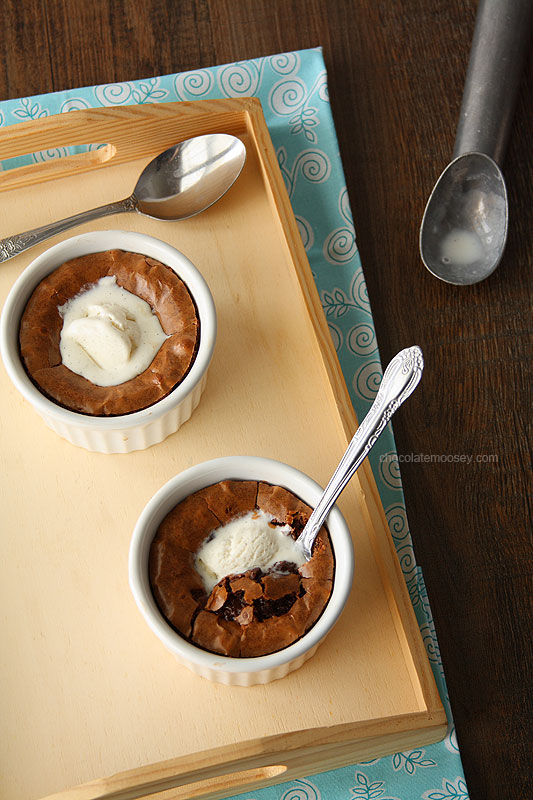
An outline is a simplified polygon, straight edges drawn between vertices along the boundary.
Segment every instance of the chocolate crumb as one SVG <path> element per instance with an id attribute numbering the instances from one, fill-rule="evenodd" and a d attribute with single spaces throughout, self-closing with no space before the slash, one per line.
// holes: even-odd
<path id="1" fill-rule="evenodd" d="M 254 581 L 258 581 L 261 577 L 263 573 L 261 569 L 256 567 L 256 568 L 251 569 L 248 573 L 250 579 Z"/>
<path id="2" fill-rule="evenodd" d="M 229 592 L 226 600 L 220 609 L 215 612 L 221 616 L 227 621 L 233 621 L 239 616 L 246 605 L 244 598 L 244 592 L 240 591 L 235 593 Z"/>
<path id="3" fill-rule="evenodd" d="M 281 561 L 275 563 L 272 568 L 272 571 L 283 573 L 292 573 L 296 574 L 298 571 L 298 566 L 293 562 L 285 561 Z"/>
<path id="4" fill-rule="evenodd" d="M 205 604 L 206 610 L 213 611 L 217 611 L 223 608 L 228 596 L 228 591 L 226 587 L 226 582 L 224 582 L 215 586 Z"/>
<path id="5" fill-rule="evenodd" d="M 274 616 L 281 616 L 287 613 L 296 601 L 296 594 L 292 594 L 281 597 L 275 600 L 271 600 L 263 597 L 254 601 L 254 609 L 255 615 L 260 623 Z"/>

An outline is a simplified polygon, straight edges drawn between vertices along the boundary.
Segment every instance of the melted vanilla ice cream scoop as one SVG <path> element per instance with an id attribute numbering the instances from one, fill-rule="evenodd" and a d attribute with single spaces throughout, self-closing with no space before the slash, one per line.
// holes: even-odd
<path id="1" fill-rule="evenodd" d="M 468 265 L 484 258 L 485 254 L 485 249 L 481 240 L 474 232 L 458 229 L 453 229 L 444 238 L 441 245 L 442 261 L 446 264 L 456 264 L 464 266 Z"/>
<path id="2" fill-rule="evenodd" d="M 60 350 L 63 363 L 67 368 L 99 386 L 112 386 L 121 384 L 135 377 L 148 367 L 166 338 L 158 318 L 153 312 L 149 304 L 136 295 L 117 285 L 115 275 L 102 278 L 90 288 L 82 292 L 58 308 L 63 321 L 60 339 Z"/>
<path id="3" fill-rule="evenodd" d="M 289 525 L 282 526 L 273 524 L 273 517 L 259 509 L 237 518 L 215 530 L 199 549 L 196 558 L 195 566 L 204 583 L 206 590 L 210 593 L 214 586 L 224 577 L 231 574 L 238 574 L 256 567 L 266 571 L 278 562 L 287 561 L 300 566 L 306 562 L 303 553 L 290 535 L 291 529 Z"/>

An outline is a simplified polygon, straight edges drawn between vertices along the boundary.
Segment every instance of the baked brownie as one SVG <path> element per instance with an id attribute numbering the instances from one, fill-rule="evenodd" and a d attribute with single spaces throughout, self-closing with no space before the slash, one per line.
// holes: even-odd
<path id="1" fill-rule="evenodd" d="M 23 364 L 29 376 L 43 394 L 63 407 L 91 416 L 113 416 L 127 414 L 146 408 L 162 399 L 181 383 L 193 364 L 197 352 L 200 334 L 198 314 L 193 300 L 185 284 L 173 270 L 153 258 L 116 249 L 74 258 L 60 266 L 38 284 L 25 307 L 20 323 L 19 340 Z M 59 310 L 65 303 L 107 276 L 115 276 L 117 284 L 147 302 L 157 316 L 164 332 L 167 336 L 148 368 L 133 378 L 115 386 L 98 386 L 67 368 L 61 361 L 60 338 L 63 320 Z"/>
<path id="2" fill-rule="evenodd" d="M 329 535 L 323 526 L 315 541 L 311 560 L 298 568 L 293 563 L 281 562 L 266 570 L 252 568 L 241 574 L 224 576 L 208 594 L 195 565 L 196 556 L 202 545 L 216 529 L 239 517 L 259 509 L 272 516 L 274 525 L 289 525 L 291 538 L 296 539 L 303 528 L 312 510 L 289 490 L 263 482 L 225 480 L 194 493 L 173 508 L 160 525 L 151 546 L 149 560 L 149 576 L 154 597 L 161 612 L 172 627 L 186 639 L 206 650 L 232 657 L 255 657 L 278 651 L 297 641 L 312 627 L 323 611 L 331 595 L 334 572 L 334 556 Z"/>

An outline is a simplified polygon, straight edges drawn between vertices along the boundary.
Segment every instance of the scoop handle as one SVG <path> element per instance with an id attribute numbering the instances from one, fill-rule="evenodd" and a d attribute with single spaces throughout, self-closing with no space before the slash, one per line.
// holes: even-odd
<path id="1" fill-rule="evenodd" d="M 53 236 L 68 230 L 74 227 L 107 215 L 137 210 L 136 201 L 132 196 L 124 200 L 98 207 L 46 225 L 18 234 L 0 240 L 0 264 Z"/>
<path id="2" fill-rule="evenodd" d="M 420 381 L 424 363 L 421 349 L 416 345 L 399 352 L 391 361 L 385 371 L 376 397 L 369 411 L 358 428 L 302 532 L 296 542 L 302 549 L 307 560 L 311 558 L 314 541 L 327 516 L 340 494 L 374 445 L 395 412 L 414 390 Z"/>
<path id="3" fill-rule="evenodd" d="M 455 142 L 454 157 L 470 152 L 480 152 L 490 156 L 501 166 L 504 156 L 510 131 L 519 85 L 533 25 L 533 0 L 479 0 L 472 43 Z"/>

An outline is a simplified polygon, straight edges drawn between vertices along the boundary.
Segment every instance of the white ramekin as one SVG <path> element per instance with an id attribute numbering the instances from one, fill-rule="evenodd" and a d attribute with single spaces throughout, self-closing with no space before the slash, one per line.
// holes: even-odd
<path id="1" fill-rule="evenodd" d="M 337 620 L 347 600 L 352 584 L 354 562 L 352 541 L 348 527 L 339 509 L 335 506 L 328 516 L 327 524 L 335 556 L 335 570 L 332 594 L 324 611 L 315 624 L 301 639 L 279 652 L 252 658 L 233 658 L 210 653 L 186 641 L 168 624 L 158 608 L 150 587 L 148 566 L 150 546 L 161 521 L 176 504 L 192 493 L 225 479 L 261 480 L 287 488 L 311 507 L 315 506 L 323 491 L 317 483 L 300 471 L 284 463 L 265 458 L 250 456 L 231 456 L 201 463 L 177 475 L 165 484 L 150 500 L 139 517 L 131 539 L 129 555 L 129 581 L 134 598 L 143 616 L 151 629 L 182 664 L 194 672 L 212 681 L 229 685 L 249 686 L 267 683 L 283 677 L 300 666 L 315 653 L 318 646 Z"/>
<path id="2" fill-rule="evenodd" d="M 90 450 L 105 453 L 125 453 L 146 448 L 161 441 L 174 432 L 189 418 L 199 402 L 206 380 L 206 373 L 213 353 L 216 336 L 216 311 L 211 293 L 203 277 L 187 257 L 170 245 L 156 238 L 137 232 L 114 230 L 87 232 L 65 240 L 48 249 L 31 262 L 14 284 L 7 298 L 0 320 L 0 351 L 7 371 L 14 385 L 55 432 L 72 443 Z M 174 270 L 186 284 L 195 302 L 200 320 L 200 344 L 194 363 L 183 381 L 167 396 L 150 407 L 134 413 L 110 417 L 95 417 L 68 410 L 54 403 L 38 390 L 27 375 L 20 358 L 18 336 L 20 320 L 27 301 L 38 283 L 61 264 L 73 258 L 110 249 L 121 249 L 153 257 Z"/>

